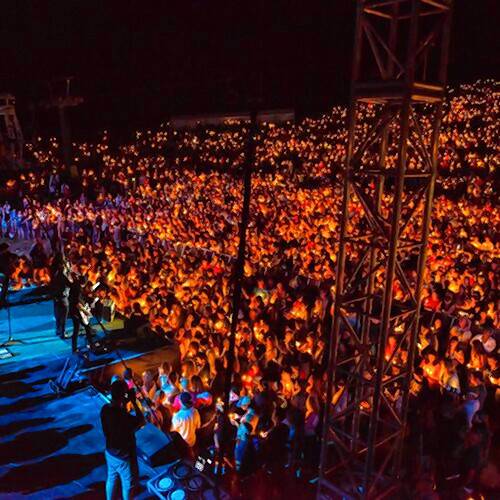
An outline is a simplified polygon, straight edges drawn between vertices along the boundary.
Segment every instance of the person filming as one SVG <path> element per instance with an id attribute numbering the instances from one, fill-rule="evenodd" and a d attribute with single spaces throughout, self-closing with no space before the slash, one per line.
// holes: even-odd
<path id="1" fill-rule="evenodd" d="M 111 402 L 102 407 L 101 414 L 101 423 L 106 442 L 105 456 L 107 465 L 106 500 L 113 500 L 120 497 L 118 490 L 118 483 L 121 482 L 121 499 L 126 500 L 132 499 L 138 480 L 138 470 L 135 432 L 144 425 L 145 419 L 137 403 L 134 390 L 129 390 L 124 380 L 117 380 L 111 384 Z M 126 408 L 129 401 L 132 405 L 135 415 L 128 412 Z"/>

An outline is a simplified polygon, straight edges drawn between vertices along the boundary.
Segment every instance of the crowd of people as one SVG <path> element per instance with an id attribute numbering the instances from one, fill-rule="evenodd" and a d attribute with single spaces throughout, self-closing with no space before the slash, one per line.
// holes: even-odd
<path id="1" fill-rule="evenodd" d="M 180 345 L 181 366 L 162 365 L 157 374 L 145 373 L 143 387 L 156 415 L 155 421 L 166 431 L 177 430 L 191 448 L 204 429 L 215 429 L 213 435 L 203 437 L 217 448 L 223 443 L 234 443 L 223 452 L 239 471 L 247 469 L 257 453 L 271 470 L 278 463 L 300 471 L 317 458 L 321 411 L 324 404 L 325 330 L 330 317 L 340 216 L 341 186 L 337 174 L 346 156 L 346 109 L 340 106 L 317 119 L 307 119 L 297 124 L 260 124 L 255 136 L 255 160 L 243 297 L 236 336 L 236 363 L 232 382 L 230 422 L 226 422 L 220 408 L 231 315 L 231 270 L 237 251 L 248 123 L 228 123 L 224 126 L 177 130 L 162 125 L 157 131 L 139 131 L 129 144 L 114 145 L 108 132 L 96 144 L 80 143 L 73 145 L 78 178 L 59 164 L 57 140 L 35 141 L 28 149 L 35 166 L 7 180 L 3 194 L 12 197 L 0 207 L 0 237 L 58 241 L 74 272 L 87 278 L 90 285 L 100 284 L 98 294 L 126 318 L 139 318 L 157 336 L 170 338 Z M 418 364 L 411 387 L 414 408 L 418 408 L 419 428 L 425 428 L 426 450 L 441 465 L 445 457 L 460 470 L 464 487 L 472 487 L 488 458 L 489 428 L 488 417 L 500 398 L 500 373 L 495 335 L 500 325 L 498 285 L 499 242 L 494 230 L 500 219 L 495 198 L 499 157 L 497 126 L 500 107 L 497 81 L 484 80 L 449 90 L 439 144 L 439 175 L 429 240 L 428 271 L 423 303 L 425 314 L 418 345 Z M 34 260 L 20 257 L 11 274 L 12 288 L 50 281 L 49 258 L 39 247 Z M 357 128 L 367 129 L 374 118 L 374 109 L 366 105 Z M 334 398 L 335 406 L 347 405 L 349 396 L 339 384 Z M 435 446 L 444 427 L 448 430 L 449 446 Z M 397 331 L 389 336 L 388 350 L 397 342 Z M 420 127 L 430 131 L 431 122 L 424 116 Z M 349 208 L 354 215 L 361 207 L 356 199 Z"/>

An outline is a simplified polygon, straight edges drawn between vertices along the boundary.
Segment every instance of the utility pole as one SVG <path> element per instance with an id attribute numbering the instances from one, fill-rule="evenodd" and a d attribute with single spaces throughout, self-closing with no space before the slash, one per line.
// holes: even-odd
<path id="1" fill-rule="evenodd" d="M 49 99 L 41 102 L 41 106 L 47 109 L 57 109 L 59 117 L 60 129 L 60 133 L 64 165 L 70 169 L 73 163 L 72 151 L 71 127 L 68 112 L 68 108 L 72 108 L 78 106 L 83 103 L 83 98 L 79 96 L 71 96 L 71 82 L 75 77 L 65 77 L 65 78 L 53 80 L 49 83 Z M 60 83 L 64 83 L 64 88 L 61 92 L 53 94 L 53 86 L 58 83 L 60 88 Z"/>

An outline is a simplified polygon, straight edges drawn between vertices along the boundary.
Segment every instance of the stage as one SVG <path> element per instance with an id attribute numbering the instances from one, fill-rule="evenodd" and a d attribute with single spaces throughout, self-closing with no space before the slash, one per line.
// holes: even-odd
<path id="1" fill-rule="evenodd" d="M 10 336 L 14 341 L 0 351 L 3 355 L 0 359 L 0 497 L 5 498 L 96 498 L 103 498 L 106 473 L 103 453 L 104 441 L 100 426 L 99 413 L 104 400 L 91 385 L 82 384 L 82 388 L 59 397 L 50 390 L 48 382 L 56 378 L 71 352 L 71 339 L 61 339 L 55 335 L 55 324 L 52 301 L 47 299 L 42 289 L 28 289 L 9 293 L 9 307 L 0 310 L 0 342 L 4 343 Z M 88 377 L 90 373 L 98 374 L 102 380 L 103 367 L 118 372 L 123 370 L 121 358 L 131 363 L 137 360 L 134 370 L 159 364 L 159 359 L 172 359 L 177 355 L 174 348 L 162 348 L 146 354 L 145 360 L 139 360 L 145 353 L 140 349 L 131 346 L 97 356 L 91 355 L 89 364 L 82 370 L 81 377 Z M 139 498 L 151 498 L 145 489 L 146 482 L 158 472 L 140 462 L 142 492 Z M 84 345 L 84 337 L 80 337 L 80 345 Z"/>
<path id="2" fill-rule="evenodd" d="M 97 389 L 106 390 L 112 375 L 122 373 L 124 366 L 123 361 L 139 375 L 146 369 L 156 369 L 162 361 L 178 362 L 179 354 L 176 346 L 165 346 L 152 349 L 129 342 L 116 342 L 115 347 L 102 355 L 92 355 L 79 372 L 79 381 L 67 395 L 56 395 L 49 387 L 49 381 L 56 379 L 71 351 L 71 340 L 56 337 L 53 304 L 43 289 L 28 288 L 18 292 L 9 293 L 9 308 L 0 310 L 0 342 L 4 343 L 10 336 L 13 340 L 0 362 L 0 498 L 62 498 L 83 499 L 104 498 L 106 471 L 103 452 L 104 442 L 100 424 L 99 413 L 104 401 Z M 222 487 L 233 498 L 245 499 L 292 498 L 313 498 L 315 487 L 304 480 L 300 481 L 287 471 L 280 472 L 278 477 L 269 475 L 265 470 L 259 470 L 254 474 L 242 479 L 232 471 L 224 476 Z M 147 482 L 165 469 L 165 465 L 152 467 L 139 459 L 141 492 L 138 499 L 153 498 L 146 488 Z M 84 345 L 84 337 L 80 337 L 80 345 Z"/>

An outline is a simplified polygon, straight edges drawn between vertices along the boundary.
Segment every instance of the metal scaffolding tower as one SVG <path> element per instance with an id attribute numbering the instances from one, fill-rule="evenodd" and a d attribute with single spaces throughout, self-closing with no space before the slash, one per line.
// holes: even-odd
<path id="1" fill-rule="evenodd" d="M 318 489 L 318 498 L 381 498 L 395 493 L 401 483 L 403 464 L 402 450 L 405 437 L 409 397 L 419 325 L 422 287 L 424 282 L 427 246 L 436 172 L 443 99 L 445 93 L 452 0 L 358 0 L 353 61 L 350 106 L 348 116 L 348 147 L 343 179 L 343 196 L 333 320 L 330 342 L 328 379 Z"/>
<path id="2" fill-rule="evenodd" d="M 22 161 L 23 157 L 24 141 L 22 130 L 17 117 L 15 105 L 15 97 L 10 94 L 0 94 L 0 160 L 4 156 L 12 160 Z"/>

